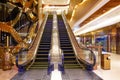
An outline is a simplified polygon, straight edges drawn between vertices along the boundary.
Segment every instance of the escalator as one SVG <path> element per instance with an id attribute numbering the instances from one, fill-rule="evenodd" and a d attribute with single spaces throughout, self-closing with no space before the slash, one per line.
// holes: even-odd
<path id="1" fill-rule="evenodd" d="M 77 69 L 75 68 L 81 68 L 83 67 L 79 65 L 76 59 L 74 51 L 70 40 L 68 34 L 63 20 L 61 15 L 58 15 L 58 26 L 59 32 L 60 44 L 62 51 L 63 49 L 64 59 L 64 68 L 69 69 L 75 69 L 73 68 Z"/>
<path id="2" fill-rule="evenodd" d="M 48 15 L 48 18 L 46 23 L 45 26 L 42 36 L 39 46 L 38 50 L 37 51 L 36 57 L 34 62 L 31 66 L 30 69 L 44 69 L 42 68 L 47 69 L 48 67 L 48 55 L 50 50 L 51 40 L 52 26 L 53 16 L 52 15 Z"/>

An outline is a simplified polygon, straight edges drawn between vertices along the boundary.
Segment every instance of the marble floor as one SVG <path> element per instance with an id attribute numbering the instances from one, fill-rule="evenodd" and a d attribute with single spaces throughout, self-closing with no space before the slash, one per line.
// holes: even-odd
<path id="1" fill-rule="evenodd" d="M 65 72 L 66 73 L 61 76 L 63 77 L 62 80 L 104 80 L 99 77 L 93 72 L 80 69 L 66 69 Z"/>
<path id="2" fill-rule="evenodd" d="M 120 55 L 112 54 L 111 55 L 111 69 L 109 70 L 104 70 L 99 67 L 98 68 L 97 70 L 93 70 L 94 74 L 93 72 L 93 75 L 92 75 L 88 75 L 92 73 L 88 72 L 85 72 L 81 70 L 77 70 L 73 69 L 72 70 L 68 69 L 67 68 L 66 73 L 65 75 L 61 75 L 63 76 L 63 80 L 92 80 L 99 80 L 97 76 L 96 79 L 94 77 L 95 76 L 92 76 L 97 74 L 100 78 L 101 77 L 102 79 L 100 79 L 101 80 L 104 79 L 102 80 L 114 80 L 112 79 L 116 80 L 120 80 L 120 75 L 119 77 L 120 71 Z M 21 75 L 20 74 L 21 78 L 17 79 L 15 79 L 15 77 L 18 73 L 17 72 L 17 68 L 15 67 L 14 66 L 12 70 L 4 71 L 0 70 L 0 80 L 12 80 L 10 79 L 17 80 L 22 80 L 22 78 L 23 76 L 24 80 L 33 80 L 32 78 L 34 78 L 30 75 Z M 43 79 L 44 80 L 44 76 L 46 75 L 46 73 L 43 69 L 43 71 L 33 71 L 36 72 L 31 74 L 33 75 L 40 76 L 38 75 L 42 74 L 42 79 L 40 78 L 33 79 L 36 80 L 41 80 Z M 88 79 L 85 78 L 87 77 L 90 76 L 91 78 L 91 79 L 90 78 Z M 31 72 L 29 71 L 25 73 L 29 74 Z M 46 79 L 50 77 L 48 76 L 47 76 L 45 80 L 48 80 Z M 25 78 L 29 77 L 32 79 L 27 79 Z M 38 72 L 40 73 L 35 73 Z M 44 74 L 43 73 L 44 71 Z M 95 79 L 93 79 L 92 78 L 93 78 Z"/>
<path id="3" fill-rule="evenodd" d="M 34 70 L 29 70 L 24 73 L 18 73 L 10 80 L 50 80 L 50 76 L 48 75 L 47 74 L 47 69 L 37 69 L 39 70 L 36 69 Z"/>
<path id="4" fill-rule="evenodd" d="M 9 80 L 18 73 L 18 71 L 16 67 L 15 66 L 11 69 L 13 70 L 10 70 L 4 71 L 0 69 L 0 80 Z"/>
<path id="5" fill-rule="evenodd" d="M 99 76 L 103 78 L 105 80 L 120 80 L 120 55 L 116 54 L 112 54 L 111 52 L 111 69 L 109 70 L 104 70 L 99 67 L 101 66 L 98 66 L 98 69 L 93 71 L 94 72 Z"/>
<path id="6" fill-rule="evenodd" d="M 99 77 L 94 73 L 93 72 L 80 69 L 65 69 L 65 74 L 62 75 L 62 80 L 104 80 Z M 26 73 L 20 74 L 20 73 L 15 75 L 11 80 L 50 80 L 50 75 L 47 75 L 47 70 L 46 69 L 42 69 L 40 70 L 31 70 L 24 72 Z M 57 80 L 56 78 L 55 80 Z"/>

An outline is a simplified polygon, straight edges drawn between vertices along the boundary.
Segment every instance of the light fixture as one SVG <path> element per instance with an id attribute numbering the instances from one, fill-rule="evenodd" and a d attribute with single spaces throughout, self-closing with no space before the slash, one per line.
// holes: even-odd
<path id="1" fill-rule="evenodd" d="M 88 32 L 89 32 L 102 28 L 109 26 L 116 23 L 120 22 L 120 5 L 118 5 L 118 6 L 110 10 L 99 17 L 93 20 L 80 28 L 76 31 L 75 30 L 75 35 L 79 35 L 84 34 Z"/>

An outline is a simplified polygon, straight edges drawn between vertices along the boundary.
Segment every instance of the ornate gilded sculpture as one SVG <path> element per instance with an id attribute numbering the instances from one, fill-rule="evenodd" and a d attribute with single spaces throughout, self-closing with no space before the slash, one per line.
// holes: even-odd
<path id="1" fill-rule="evenodd" d="M 27 49 L 29 48 L 32 43 L 32 42 L 36 35 L 36 32 L 35 31 L 37 27 L 36 22 L 38 20 L 37 15 L 37 11 L 36 13 L 37 9 L 36 11 L 37 1 L 35 0 L 31 0 L 27 1 L 23 0 L 11 0 L 7 1 L 3 1 L 3 2 L 1 0 L 0 5 L 2 5 L 3 3 L 5 6 L 6 7 L 7 4 L 4 4 L 4 3 L 9 3 L 13 5 L 14 6 L 12 11 L 11 12 L 10 14 L 9 12 L 9 16 L 5 16 L 5 20 L 1 21 L 0 24 L 0 33 L 1 37 L 0 37 L 2 40 L 2 37 L 7 37 L 5 36 L 4 35 L 8 34 L 10 35 L 6 36 L 9 38 L 5 38 L 7 42 L 6 43 L 2 43 L 0 40 L 1 45 L 0 46 L 0 53 L 1 51 L 0 59 L 2 59 L 2 63 L 4 67 L 3 68 L 2 66 L 3 70 L 11 69 L 11 65 L 12 61 L 10 56 L 12 56 L 20 51 L 22 48 Z M 27 35 L 23 37 L 20 34 L 21 31 L 25 32 L 26 34 L 27 32 Z M 26 19 L 26 22 L 27 23 L 22 24 L 21 21 L 22 20 L 23 20 Z M 12 43 L 9 43 L 12 41 L 15 40 L 16 44 Z M 15 3 L 18 3 L 22 5 L 22 7 L 17 4 Z M 26 17 L 22 16 L 22 14 L 25 14 Z M 0 9 L 6 9 L 4 8 L 2 8 Z M 25 18 L 29 18 L 27 19 Z M 8 57 L 9 55 L 9 59 Z M 3 33 L 3 36 L 2 34 Z"/>

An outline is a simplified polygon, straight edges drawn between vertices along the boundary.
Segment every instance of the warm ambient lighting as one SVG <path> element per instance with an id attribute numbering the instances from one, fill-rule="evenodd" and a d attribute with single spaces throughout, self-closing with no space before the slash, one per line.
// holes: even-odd
<path id="1" fill-rule="evenodd" d="M 75 30 L 75 35 L 79 35 L 84 34 L 88 32 L 90 32 L 101 28 L 109 26 L 116 23 L 120 22 L 120 5 L 110 10 L 99 17 L 88 23 L 80 28 L 76 31 Z"/>
<path id="2" fill-rule="evenodd" d="M 57 70 L 53 70 L 55 71 L 52 71 L 51 78 L 51 80 L 62 80 L 61 72 Z"/>
<path id="3" fill-rule="evenodd" d="M 43 7 L 43 13 L 55 11 L 58 13 L 56 14 L 60 14 L 64 11 L 66 15 L 68 12 L 68 10 L 69 6 L 47 6 L 49 5 Z"/>
<path id="4" fill-rule="evenodd" d="M 86 15 L 84 16 L 83 16 L 79 19 L 77 20 L 73 26 L 73 27 L 77 26 L 81 23 L 91 15 L 99 9 L 108 2 L 111 0 L 98 0 L 96 4 L 92 4 L 95 5 L 90 11 L 83 15 Z M 72 16 L 71 21 L 74 19 L 75 19 L 76 15 L 76 14 L 79 15 L 77 12 L 75 15 L 71 15 L 74 16 L 75 16 L 75 17 L 73 17 Z M 81 3 L 84 4 L 85 3 L 86 5 L 87 1 L 87 0 Z M 80 3 L 79 5 L 81 5 Z"/>
<path id="5" fill-rule="evenodd" d="M 46 4 L 55 5 L 59 4 L 58 5 L 62 4 L 60 5 L 65 5 L 70 3 L 70 0 L 42 0 L 42 4 Z"/>
<path id="6" fill-rule="evenodd" d="M 79 7 L 79 5 L 83 4 L 84 1 L 80 3 L 74 7 L 71 19 L 70 18 L 70 22 L 71 22 L 75 14 L 75 10 Z"/>
<path id="7" fill-rule="evenodd" d="M 83 1 L 75 6 L 73 10 L 72 16 L 70 20 L 70 23 L 72 21 L 75 14 L 75 11 L 79 6 L 84 4 L 87 0 L 83 0 Z"/>
<path id="8" fill-rule="evenodd" d="M 66 4 L 70 4 L 70 0 L 68 0 Z"/>

